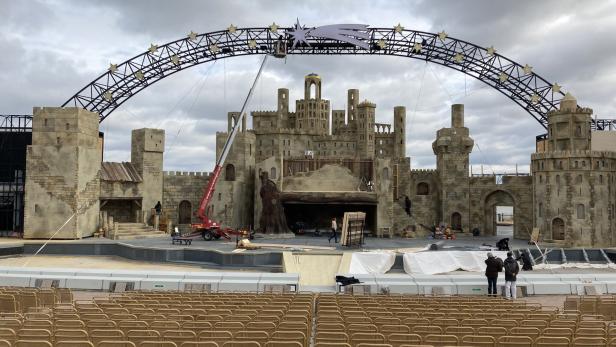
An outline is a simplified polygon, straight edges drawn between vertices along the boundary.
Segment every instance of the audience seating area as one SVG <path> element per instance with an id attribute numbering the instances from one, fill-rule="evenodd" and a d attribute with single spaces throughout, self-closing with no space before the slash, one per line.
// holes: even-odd
<path id="1" fill-rule="evenodd" d="M 275 293 L 144 292 L 100 293 L 103 297 L 90 300 L 73 300 L 71 291 L 61 289 L 47 289 L 0 287 L 0 346 L 39 347 L 141 347 L 300 347 L 304 346 L 327 347 L 496 346 L 616 346 L 616 310 L 602 307 L 615 301 L 616 297 L 568 297 L 564 310 L 525 302 L 474 296 L 353 295 L 345 294 Z"/>

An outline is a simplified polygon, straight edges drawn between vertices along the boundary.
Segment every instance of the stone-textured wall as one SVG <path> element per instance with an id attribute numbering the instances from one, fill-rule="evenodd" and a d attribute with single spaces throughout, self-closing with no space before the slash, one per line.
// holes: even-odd
<path id="1" fill-rule="evenodd" d="M 528 239 L 532 230 L 532 177 L 528 176 L 502 176 L 502 181 L 497 184 L 496 176 L 470 177 L 470 219 L 468 222 L 471 231 L 477 228 L 482 235 L 496 235 L 496 223 L 495 219 L 496 211 L 496 206 L 512 206 L 514 217 L 514 238 Z"/>
<path id="2" fill-rule="evenodd" d="M 111 198 L 127 198 L 140 199 L 142 196 L 142 182 L 109 181 L 101 180 L 100 185 L 100 199 Z"/>
<path id="3" fill-rule="evenodd" d="M 392 159 L 386 159 L 376 158 L 374 161 L 374 190 L 377 194 L 378 203 L 377 208 L 377 224 L 376 226 L 378 230 L 392 229 L 394 227 L 393 220 L 393 180 Z"/>
<path id="4" fill-rule="evenodd" d="M 408 195 L 411 201 L 411 212 L 417 223 L 428 227 L 432 227 L 440 222 L 440 189 L 438 173 L 436 170 L 428 169 L 414 169 L 410 171 L 410 182 Z M 428 188 L 427 194 L 419 194 L 418 189 L 418 184 L 426 184 Z"/>
<path id="5" fill-rule="evenodd" d="M 220 221 L 225 226 L 236 228 L 250 228 L 254 226 L 252 213 L 253 209 L 253 196 L 255 169 L 255 145 L 256 137 L 253 132 L 243 131 L 236 135 L 235 140 L 225 161 L 222 173 L 215 187 L 214 198 L 211 204 L 213 206 L 213 217 L 216 221 Z M 221 155 L 222 148 L 228 136 L 228 133 L 217 133 L 217 157 Z M 280 169 L 277 169 L 278 174 Z"/>
<path id="6" fill-rule="evenodd" d="M 32 145 L 27 148 L 24 238 L 43 238 L 74 239 L 92 235 L 97 230 L 98 224 L 100 184 L 100 171 L 101 153 L 98 147 L 98 125 L 99 118 L 97 114 L 77 108 L 44 107 L 46 108 L 34 108 Z"/>
<path id="7" fill-rule="evenodd" d="M 174 225 L 178 225 L 179 211 L 179 205 L 182 201 L 186 201 L 190 202 L 191 208 L 191 222 L 196 223 L 200 222 L 195 215 L 204 192 L 204 189 L 209 179 L 209 173 L 205 172 L 183 172 L 165 171 L 163 177 L 163 200 L 161 201 L 163 212 L 171 221 Z"/>
<path id="8" fill-rule="evenodd" d="M 165 134 L 164 130 L 158 129 L 143 128 L 132 131 L 131 153 L 131 161 L 143 179 L 142 190 L 142 207 L 146 221 L 150 221 L 151 215 L 151 210 L 159 200 L 162 204 L 163 192 L 163 158 Z"/>

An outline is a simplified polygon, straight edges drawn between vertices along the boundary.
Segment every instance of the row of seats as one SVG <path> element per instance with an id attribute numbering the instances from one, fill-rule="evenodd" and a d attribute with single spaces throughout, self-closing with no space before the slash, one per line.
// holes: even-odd
<path id="1" fill-rule="evenodd" d="M 616 320 L 616 296 L 610 295 L 604 295 L 600 296 L 568 296 L 565 301 L 564 305 L 564 309 L 569 310 L 578 310 L 585 314 L 591 314 L 602 315 L 607 320 Z"/>
<path id="2" fill-rule="evenodd" d="M 309 346 L 311 335 L 315 295 L 309 294 L 194 293 L 127 292 L 89 300 L 78 300 L 68 304 L 59 303 L 48 309 L 39 309 L 35 312 L 15 312 L 0 314 L 0 339 L 12 345 L 24 345 L 28 341 L 34 346 L 50 344 L 57 346 L 184 346 L 298 346 Z"/>
<path id="3" fill-rule="evenodd" d="M 73 297 L 70 289 L 62 288 L 50 288 L 46 289 L 32 288 L 24 288 L 0 287 L 0 312 L 26 312 L 29 308 L 44 307 L 52 307 L 59 303 L 69 303 L 72 301 Z"/>
<path id="4" fill-rule="evenodd" d="M 40 305 L 23 309 L 9 305 L 0 312 L 0 340 L 15 346 L 113 346 L 245 346 L 253 347 L 276 346 L 371 346 L 375 347 L 424 345 L 443 346 L 600 346 L 611 345 L 616 337 L 616 328 L 602 315 L 576 310 L 567 310 L 499 298 L 452 296 L 370 295 L 287 293 L 280 294 L 264 293 L 148 292 L 139 291 L 112 294 L 90 300 L 74 300 L 69 303 L 58 300 L 50 306 Z M 16 302 L 22 300 L 18 295 L 38 296 L 42 290 L 17 291 L 13 288 L 3 288 L 2 292 L 10 291 Z"/>

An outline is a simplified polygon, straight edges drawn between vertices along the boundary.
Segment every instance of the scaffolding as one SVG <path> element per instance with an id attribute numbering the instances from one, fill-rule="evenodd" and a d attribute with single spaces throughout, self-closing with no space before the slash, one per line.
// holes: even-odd
<path id="1" fill-rule="evenodd" d="M 32 131 L 31 127 L 32 119 L 32 115 L 0 115 L 0 236 L 14 236 L 23 234 L 24 210 L 25 174 L 26 170 L 26 154 L 27 146 L 31 144 L 32 140 Z"/>

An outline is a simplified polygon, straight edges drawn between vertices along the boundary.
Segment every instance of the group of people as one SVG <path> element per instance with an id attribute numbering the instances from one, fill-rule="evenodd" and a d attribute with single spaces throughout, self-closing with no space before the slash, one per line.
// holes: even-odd
<path id="1" fill-rule="evenodd" d="M 452 228 L 448 225 L 439 225 L 434 228 L 433 235 L 432 235 L 434 239 L 455 239 L 455 234 Z"/>
<path id="2" fill-rule="evenodd" d="M 517 274 L 521 271 L 517 260 L 522 260 L 523 264 L 522 270 L 528 271 L 532 270 L 532 263 L 528 252 L 522 251 L 521 255 L 517 258 L 513 258 L 513 252 L 509 251 L 505 260 L 505 261 L 495 256 L 490 252 L 488 252 L 485 262 L 486 266 L 485 274 L 488 281 L 488 296 L 498 296 L 496 286 L 499 272 L 505 271 L 505 295 L 507 299 L 516 299 L 517 295 L 517 290 L 516 286 Z"/>

